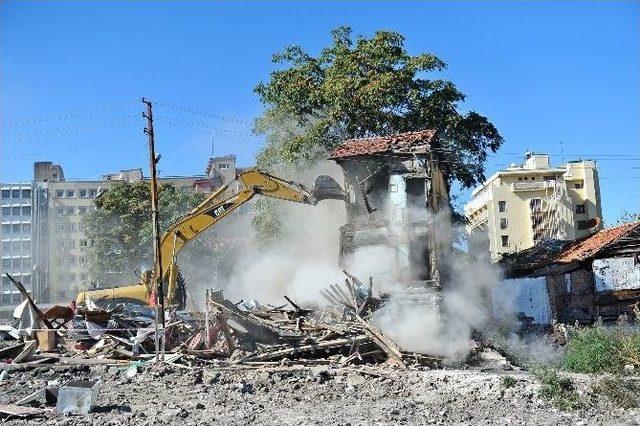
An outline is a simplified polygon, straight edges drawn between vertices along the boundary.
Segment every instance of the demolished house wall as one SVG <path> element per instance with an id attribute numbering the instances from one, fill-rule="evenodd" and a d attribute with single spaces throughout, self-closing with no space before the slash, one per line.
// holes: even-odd
<path id="1" fill-rule="evenodd" d="M 592 323 L 597 314 L 595 296 L 595 286 L 593 275 L 587 269 L 577 269 L 569 273 L 548 275 L 546 278 L 547 282 L 547 289 L 549 296 L 549 301 L 553 318 L 562 323 L 573 323 L 577 321 L 582 324 L 587 324 Z"/>
<path id="2" fill-rule="evenodd" d="M 357 272 L 361 270 L 378 281 L 387 282 L 427 281 L 430 277 L 427 228 L 427 199 L 428 187 L 427 160 L 425 155 L 411 157 L 385 156 L 372 157 L 362 156 L 338 161 L 344 172 L 345 186 L 350 198 L 346 204 L 347 216 L 347 224 L 341 227 L 341 267 L 352 269 Z"/>
<path id="3" fill-rule="evenodd" d="M 552 321 L 551 304 L 546 281 L 544 277 L 526 277 L 515 279 L 506 279 L 499 283 L 492 291 L 491 299 L 492 301 L 492 312 L 493 318 L 499 321 L 505 321 L 509 319 L 508 315 L 514 315 L 524 323 L 529 323 L 537 325 L 550 325 Z"/>
<path id="4" fill-rule="evenodd" d="M 434 226 L 434 214 L 428 214 L 443 205 L 448 207 L 449 199 L 444 177 L 434 168 L 427 153 L 408 155 L 363 155 L 337 160 L 344 173 L 345 187 L 350 199 L 346 202 L 347 222 L 340 230 L 341 267 L 351 269 L 357 273 L 361 271 L 382 283 L 404 283 L 433 281 L 436 249 L 443 242 L 450 243 L 449 228 L 441 224 L 438 229 L 444 236 L 436 241 L 434 237 L 435 231 L 429 232 Z M 439 179 L 437 196 L 433 196 L 432 186 L 434 170 Z"/>

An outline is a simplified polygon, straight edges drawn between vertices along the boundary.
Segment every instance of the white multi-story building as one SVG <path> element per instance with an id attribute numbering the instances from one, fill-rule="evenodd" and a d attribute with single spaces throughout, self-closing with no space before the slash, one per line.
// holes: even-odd
<path id="1" fill-rule="evenodd" d="M 1 223 L 0 234 L 1 243 L 0 248 L 0 255 L 2 259 L 0 266 L 0 271 L 2 275 L 2 285 L 0 291 L 0 305 L 9 305 L 22 300 L 22 296 L 4 273 L 9 273 L 24 284 L 27 289 L 31 292 L 32 280 L 32 187 L 30 183 L 14 183 L 12 184 L 1 184 L 1 206 L 0 219 Z"/>
<path id="2" fill-rule="evenodd" d="M 600 228 L 602 215 L 597 167 L 595 161 L 572 161 L 559 167 L 550 167 L 549 155 L 528 153 L 522 165 L 513 164 L 509 167 L 494 174 L 480 187 L 473 191 L 471 201 L 465 205 L 465 214 L 469 222 L 468 229 L 470 236 L 472 250 L 489 252 L 494 260 L 504 254 L 519 251 L 530 247 L 543 238 L 570 240 L 583 237 Z"/>

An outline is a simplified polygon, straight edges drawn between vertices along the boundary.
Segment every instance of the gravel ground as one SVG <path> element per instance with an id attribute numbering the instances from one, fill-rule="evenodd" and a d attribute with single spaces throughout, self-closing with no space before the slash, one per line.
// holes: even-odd
<path id="1" fill-rule="evenodd" d="M 65 417 L 50 411 L 42 418 L 5 420 L 6 424 L 99 425 L 146 425 L 179 424 L 183 425 L 214 424 L 244 425 L 249 423 L 280 425 L 319 424 L 521 424 L 588 425 L 639 424 L 640 410 L 618 408 L 607 397 L 593 392 L 591 385 L 599 378 L 579 375 L 571 376 L 585 407 L 574 411 L 562 411 L 538 396 L 539 382 L 529 373 L 518 371 L 440 370 L 412 369 L 401 371 L 388 367 L 272 367 L 260 370 L 252 369 L 238 370 L 211 368 L 189 370 L 165 365 L 144 366 L 132 379 L 126 376 L 124 366 L 72 366 L 52 365 L 25 371 L 9 371 L 0 387 L 0 403 L 10 403 L 44 386 L 48 380 L 101 379 L 102 383 L 94 411 L 86 416 Z M 516 380 L 512 387 L 506 387 L 502 381 L 507 374 Z"/>

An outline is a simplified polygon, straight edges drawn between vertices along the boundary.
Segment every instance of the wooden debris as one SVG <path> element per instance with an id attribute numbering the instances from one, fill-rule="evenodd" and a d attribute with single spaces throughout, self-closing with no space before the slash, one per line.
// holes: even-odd
<path id="1" fill-rule="evenodd" d="M 12 404 L 0 404 L 0 414 L 4 414 L 10 416 L 25 418 L 35 416 L 43 415 L 46 411 L 41 409 L 30 407 L 21 406 Z"/>

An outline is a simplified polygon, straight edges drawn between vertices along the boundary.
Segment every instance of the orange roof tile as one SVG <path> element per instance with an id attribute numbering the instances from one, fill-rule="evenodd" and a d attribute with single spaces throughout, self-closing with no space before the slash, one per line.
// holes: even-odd
<path id="1" fill-rule="evenodd" d="M 615 241 L 640 227 L 640 222 L 630 222 L 613 228 L 602 230 L 591 236 L 577 242 L 567 249 L 562 251 L 552 262 L 563 264 L 570 263 L 574 261 L 582 261 L 597 254 L 601 250 Z"/>
<path id="2" fill-rule="evenodd" d="M 370 155 L 381 154 L 391 152 L 407 152 L 426 151 L 435 134 L 435 130 L 422 130 L 424 131 L 408 132 L 388 136 L 365 138 L 347 140 L 333 150 L 328 159 L 335 159 L 363 155 Z"/>

